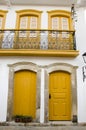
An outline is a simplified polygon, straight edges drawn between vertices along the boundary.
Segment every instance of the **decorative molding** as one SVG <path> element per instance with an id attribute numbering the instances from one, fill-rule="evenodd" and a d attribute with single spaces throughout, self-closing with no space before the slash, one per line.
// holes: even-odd
<path id="1" fill-rule="evenodd" d="M 10 64 L 8 65 L 9 69 L 9 81 L 8 96 L 8 104 L 7 115 L 7 119 L 8 121 L 12 121 L 12 117 L 13 103 L 13 97 L 14 83 L 14 74 L 16 71 L 29 70 L 37 73 L 37 79 L 36 94 L 36 119 L 33 121 L 39 122 L 40 120 L 40 83 L 41 71 L 39 67 L 35 64 L 30 62 L 17 62 L 19 63 Z"/>

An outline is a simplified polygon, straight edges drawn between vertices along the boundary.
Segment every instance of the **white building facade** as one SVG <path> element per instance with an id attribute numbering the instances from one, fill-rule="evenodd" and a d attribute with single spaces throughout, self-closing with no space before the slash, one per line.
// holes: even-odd
<path id="1" fill-rule="evenodd" d="M 18 81 L 14 81 L 15 73 L 22 70 L 27 70 L 36 73 L 36 106 L 35 110 L 36 116 L 35 115 L 36 122 L 44 123 L 45 122 L 56 120 L 68 120 L 73 121 L 71 120 L 76 120 L 77 117 L 77 123 L 85 123 L 86 121 L 86 100 L 85 102 L 86 96 L 86 81 L 83 82 L 83 77 L 82 68 L 84 64 L 83 60 L 82 55 L 86 50 L 85 47 L 86 47 L 85 43 L 86 39 L 86 17 L 85 8 L 78 8 L 77 11 L 77 21 L 75 24 L 76 47 L 76 50 L 79 51 L 79 55 L 75 56 L 58 55 L 52 55 L 51 53 L 51 56 L 43 53 L 38 55 L 36 54 L 33 55 L 34 51 L 32 54 L 28 54 L 28 55 L 24 53 L 24 55 L 19 53 L 12 54 L 8 54 L 9 52 L 5 54 L 0 54 L 0 89 L 1 87 L 0 96 L 0 122 L 3 122 L 7 120 L 11 121 L 12 120 L 13 104 L 13 99 L 14 85 L 15 87 L 14 82 Z M 49 108 L 49 106 L 51 107 L 50 101 L 52 97 L 51 96 L 53 95 L 49 95 L 50 92 L 49 87 L 50 81 L 52 85 L 52 83 L 55 79 L 52 81 L 51 78 L 54 73 L 55 72 L 64 75 L 64 73 L 69 74 L 70 82 L 70 86 L 71 90 L 67 90 L 71 92 L 68 96 L 68 100 L 72 102 L 69 106 L 71 112 L 69 112 L 70 118 L 67 119 L 65 115 L 64 118 L 57 117 L 53 117 L 51 113 L 52 113 L 53 109 L 54 111 L 55 116 L 57 112 L 57 107 L 58 109 L 58 113 L 60 114 L 59 110 L 61 107 L 64 108 L 64 112 L 62 109 L 61 112 L 62 114 L 62 111 L 64 116 L 65 114 L 66 110 L 64 100 L 62 100 L 63 104 L 57 103 L 61 101 L 60 100 L 56 103 L 55 101 L 54 106 L 56 108 Z M 28 5 L 30 6 L 13 6 L 9 8 L 5 6 L 0 6 L 0 10 L 4 10 L 7 11 L 6 16 L 6 20 L 4 29 L 15 29 L 16 27 L 17 15 L 16 11 L 27 10 L 34 10 L 41 11 L 41 25 L 40 29 L 44 29 L 47 30 L 48 28 L 48 11 L 56 10 L 71 11 L 70 8 L 66 7 L 46 6 L 32 6 Z M 59 95 L 59 96 L 54 95 L 57 97 L 55 98 L 59 98 L 63 92 L 62 91 Z M 6 48 L 1 51 L 3 51 L 9 49 L 10 48 Z M 58 104 L 61 105 L 59 109 Z M 63 96 L 65 97 L 66 92 Z M 31 100 L 31 97 L 27 97 L 30 98 Z M 61 81 L 55 80 L 59 81 L 57 83 Z M 54 77 L 56 76 L 55 74 Z M 56 95 L 56 90 L 55 93 Z"/>

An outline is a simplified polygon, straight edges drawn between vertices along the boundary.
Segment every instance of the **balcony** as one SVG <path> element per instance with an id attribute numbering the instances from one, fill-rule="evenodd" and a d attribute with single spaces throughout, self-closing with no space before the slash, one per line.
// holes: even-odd
<path id="1" fill-rule="evenodd" d="M 15 29 L 3 29 L 5 30 L 0 30 L 0 55 L 5 56 L 23 56 L 27 55 L 28 56 L 63 56 L 74 57 L 78 56 L 79 52 L 79 51 L 76 50 L 75 33 L 75 31 L 57 30 L 51 30 L 39 29 L 31 30 L 23 29 L 19 30 Z"/>

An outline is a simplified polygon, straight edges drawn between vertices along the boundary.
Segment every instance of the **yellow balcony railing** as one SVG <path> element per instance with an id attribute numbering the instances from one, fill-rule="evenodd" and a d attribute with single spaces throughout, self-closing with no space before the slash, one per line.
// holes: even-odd
<path id="1" fill-rule="evenodd" d="M 48 52 L 49 54 L 49 51 L 55 52 L 60 51 L 75 51 L 76 49 L 75 31 L 61 30 L 53 30 L 37 29 L 19 29 L 21 30 L 17 29 L 3 29 L 5 30 L 0 30 L 0 50 L 6 50 L 6 49 L 10 50 L 14 49 L 12 50 L 28 50 L 28 51 L 30 50 L 41 51 L 43 52 L 44 49 L 44 53 Z"/>
<path id="2" fill-rule="evenodd" d="M 10 29 L 12 30 L 8 30 L 4 29 L 6 30 L 0 30 L 0 48 L 2 48 L 7 49 L 5 48 L 14 49 L 47 49 L 64 50 L 76 50 L 75 36 L 75 32 L 74 31 L 58 30 L 23 30 L 25 29 L 21 30 L 16 30 Z"/>

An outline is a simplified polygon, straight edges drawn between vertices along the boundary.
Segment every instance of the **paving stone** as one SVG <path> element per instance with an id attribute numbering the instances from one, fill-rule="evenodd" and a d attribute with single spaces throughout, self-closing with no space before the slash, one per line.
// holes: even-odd
<path id="1" fill-rule="evenodd" d="M 75 125 L 71 126 L 0 126 L 0 130 L 86 130 L 86 126 L 80 126 L 82 125 L 78 126 L 73 126 Z"/>

